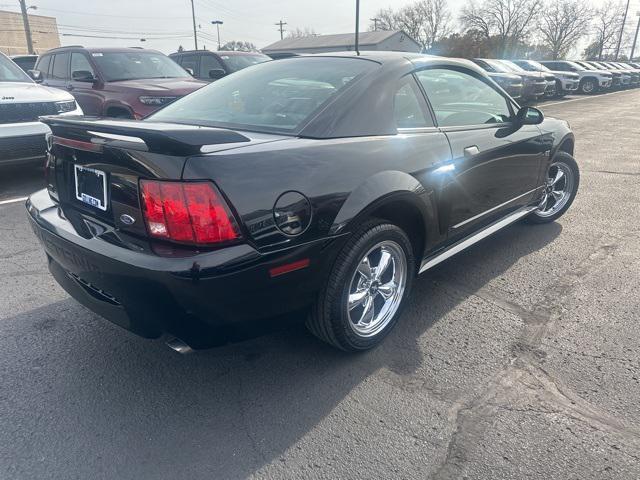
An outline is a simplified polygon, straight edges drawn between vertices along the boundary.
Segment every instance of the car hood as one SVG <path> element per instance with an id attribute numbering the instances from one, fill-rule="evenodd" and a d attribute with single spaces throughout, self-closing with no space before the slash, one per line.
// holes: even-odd
<path id="1" fill-rule="evenodd" d="M 489 72 L 488 75 L 492 78 L 500 78 L 506 80 L 516 81 L 520 81 L 523 79 L 519 75 L 515 74 L 496 72 Z"/>
<path id="2" fill-rule="evenodd" d="M 551 71 L 554 75 L 577 80 L 580 78 L 580 75 L 576 73 L 563 71 Z"/>
<path id="3" fill-rule="evenodd" d="M 141 79 L 117 81 L 109 82 L 110 88 L 114 90 L 129 90 L 134 89 L 145 93 L 156 94 L 166 94 L 185 95 L 194 91 L 208 84 L 192 78 L 159 78 L 157 79 Z"/>
<path id="4" fill-rule="evenodd" d="M 543 75 L 539 72 L 518 72 L 517 75 L 520 75 L 523 79 L 526 78 L 536 80 L 546 80 Z"/>
<path id="5" fill-rule="evenodd" d="M 63 90 L 48 87 L 34 83 L 20 82 L 0 82 L 0 104 L 11 103 L 44 102 L 67 101 L 73 100 L 73 96 Z"/>

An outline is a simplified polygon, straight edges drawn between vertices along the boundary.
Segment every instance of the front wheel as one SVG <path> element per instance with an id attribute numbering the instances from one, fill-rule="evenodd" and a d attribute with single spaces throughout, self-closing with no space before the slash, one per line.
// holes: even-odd
<path id="1" fill-rule="evenodd" d="M 598 86 L 595 80 L 590 78 L 586 78 L 588 79 L 583 80 L 580 85 L 580 91 L 584 94 L 591 94 L 597 92 L 598 88 Z"/>
<path id="2" fill-rule="evenodd" d="M 532 212 L 526 219 L 529 223 L 546 223 L 553 222 L 565 213 L 574 201 L 579 186 L 580 176 L 578 165 L 571 155 L 565 152 L 557 152 L 549 167 L 544 188 L 544 193 L 537 209 Z"/>
<path id="3" fill-rule="evenodd" d="M 360 351 L 372 348 L 381 342 L 396 323 L 405 300 L 410 291 L 416 268 L 412 245 L 406 234 L 397 226 L 379 221 L 372 221 L 364 225 L 355 233 L 340 253 L 325 285 L 320 293 L 306 324 L 311 332 L 322 340 L 345 351 Z"/>

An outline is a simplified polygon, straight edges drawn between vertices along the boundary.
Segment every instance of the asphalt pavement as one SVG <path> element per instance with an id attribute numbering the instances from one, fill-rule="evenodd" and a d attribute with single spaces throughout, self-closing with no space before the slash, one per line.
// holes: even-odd
<path id="1" fill-rule="evenodd" d="M 44 256 L 28 224 L 22 198 L 42 184 L 41 167 L 0 169 L 0 479 L 143 479 L 168 478 L 213 479 L 271 478 L 386 479 L 640 479 L 640 120 L 640 90 L 591 97 L 575 97 L 541 106 L 546 115 L 568 119 L 577 137 L 575 155 L 581 167 L 581 189 L 570 211 L 556 223 L 539 226 L 515 224 L 419 277 L 404 317 L 382 346 L 365 354 L 349 355 L 335 351 L 296 327 L 241 343 L 183 356 L 169 349 L 160 341 L 143 340 L 99 318 L 67 296 L 48 273 Z"/>

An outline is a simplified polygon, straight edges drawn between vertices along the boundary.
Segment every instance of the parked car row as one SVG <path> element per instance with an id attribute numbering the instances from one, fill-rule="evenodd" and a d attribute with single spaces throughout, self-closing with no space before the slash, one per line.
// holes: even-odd
<path id="1" fill-rule="evenodd" d="M 589 94 L 608 90 L 614 88 L 640 87 L 640 65 L 635 63 L 557 60 L 551 61 L 537 61 L 524 59 L 508 60 L 476 58 L 472 60 L 486 71 L 490 77 L 514 98 L 520 99 L 524 102 L 534 102 L 546 98 L 554 97 L 558 98 L 574 92 Z"/>

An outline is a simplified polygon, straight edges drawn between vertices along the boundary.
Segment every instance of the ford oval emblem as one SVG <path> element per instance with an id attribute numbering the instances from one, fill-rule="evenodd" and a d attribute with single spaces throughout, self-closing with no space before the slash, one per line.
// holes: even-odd
<path id="1" fill-rule="evenodd" d="M 123 214 L 120 216 L 120 220 L 123 224 L 128 225 L 132 225 L 136 222 L 135 218 L 127 214 Z"/>

